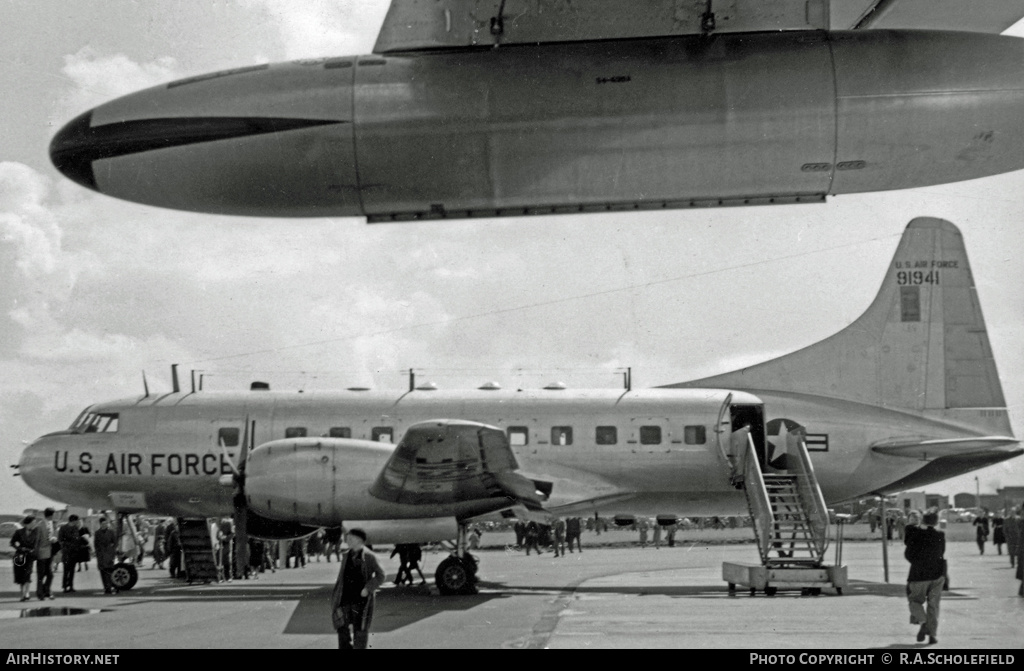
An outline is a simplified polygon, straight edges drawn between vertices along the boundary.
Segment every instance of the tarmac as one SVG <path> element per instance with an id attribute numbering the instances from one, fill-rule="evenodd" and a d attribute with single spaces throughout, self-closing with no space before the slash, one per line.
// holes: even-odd
<path id="1" fill-rule="evenodd" d="M 731 595 L 721 576 L 722 562 L 758 562 L 754 545 L 687 540 L 672 548 L 636 547 L 634 534 L 612 532 L 599 536 L 584 534 L 584 552 L 556 558 L 549 552 L 528 556 L 506 545 L 512 534 L 490 533 L 479 551 L 481 588 L 474 596 L 440 597 L 433 588 L 433 571 L 445 554 L 424 554 L 428 587 L 386 587 L 379 592 L 369 646 L 376 649 L 531 648 L 744 648 L 754 650 L 806 649 L 1020 649 L 1024 643 L 1024 598 L 1017 596 L 1018 581 L 1006 555 L 979 554 L 976 544 L 964 541 L 947 543 L 951 590 L 943 595 L 938 645 L 916 644 L 916 626 L 910 625 L 905 595 L 906 566 L 900 541 L 889 546 L 890 577 L 884 582 L 881 542 L 847 542 L 842 552 L 851 583 L 841 596 L 826 588 L 819 597 L 781 590 L 774 598 L 742 589 Z M 76 575 L 76 595 L 61 594 L 59 569 L 55 578 L 55 601 L 20 603 L 8 559 L 0 569 L 0 649 L 116 650 L 177 648 L 330 649 L 337 646 L 327 604 L 339 564 L 313 561 L 305 567 L 261 574 L 257 580 L 189 586 L 149 567 L 148 558 L 135 588 L 114 596 L 103 596 L 96 566 Z M 26 609 L 82 609 L 87 614 L 40 619 Z M 378 553 L 392 578 L 398 562 L 387 558 L 391 548 L 381 548 Z"/>

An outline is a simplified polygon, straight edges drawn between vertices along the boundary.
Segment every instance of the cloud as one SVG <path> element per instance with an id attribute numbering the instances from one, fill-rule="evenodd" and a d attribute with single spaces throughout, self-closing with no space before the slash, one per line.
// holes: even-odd
<path id="1" fill-rule="evenodd" d="M 345 2 L 334 0 L 308 0 L 298 3 L 287 0 L 237 0 L 241 7 L 261 11 L 271 20 L 277 23 L 283 48 L 288 59 L 312 58 L 328 56 L 364 54 L 371 51 L 376 38 L 376 33 L 382 22 L 389 4 L 378 0 L 357 0 Z"/>
<path id="2" fill-rule="evenodd" d="M 90 47 L 84 47 L 76 53 L 64 56 L 64 66 L 61 71 L 72 82 L 73 87 L 55 115 L 55 119 L 65 119 L 117 97 L 180 78 L 183 74 L 176 59 L 169 57 L 161 57 L 149 62 L 139 63 L 123 54 L 102 54 Z"/>

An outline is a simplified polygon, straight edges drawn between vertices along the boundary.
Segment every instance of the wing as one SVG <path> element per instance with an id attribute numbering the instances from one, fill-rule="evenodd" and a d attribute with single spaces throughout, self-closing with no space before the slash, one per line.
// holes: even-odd
<path id="1" fill-rule="evenodd" d="M 616 0 L 392 0 L 373 52 L 386 53 L 517 44 L 531 44 L 703 34 L 707 33 L 868 28 L 939 29 L 1000 33 L 1024 16 L 1024 0 L 984 0 L 976 3 L 963 0 L 649 0 L 639 3 Z"/>
<path id="2" fill-rule="evenodd" d="M 915 29 L 952 30 L 974 32 L 1001 33 L 1024 17 L 1024 0 L 985 0 L 981 2 L 965 2 L 961 0 L 844 0 L 831 4 L 831 24 L 833 29 L 861 28 L 882 29 Z"/>
<path id="3" fill-rule="evenodd" d="M 547 497 L 542 483 L 537 483 L 516 472 L 518 465 L 504 432 L 496 428 L 473 422 L 453 420 L 435 420 L 414 425 L 408 429 L 370 490 L 370 494 L 380 500 L 398 504 L 447 507 L 456 506 L 466 514 L 481 514 L 517 505 L 536 510 L 541 508 Z"/>

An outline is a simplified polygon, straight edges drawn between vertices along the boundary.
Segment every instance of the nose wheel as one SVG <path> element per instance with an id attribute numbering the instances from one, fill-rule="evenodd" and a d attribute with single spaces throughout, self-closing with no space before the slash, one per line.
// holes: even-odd
<path id="1" fill-rule="evenodd" d="M 111 584 L 119 591 L 126 591 L 132 589 L 138 581 L 138 575 L 136 567 L 132 564 L 122 562 L 115 565 L 111 572 L 110 576 Z"/>

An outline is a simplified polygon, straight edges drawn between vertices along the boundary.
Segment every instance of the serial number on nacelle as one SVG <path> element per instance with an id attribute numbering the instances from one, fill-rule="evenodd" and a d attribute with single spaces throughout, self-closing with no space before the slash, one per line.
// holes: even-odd
<path id="1" fill-rule="evenodd" d="M 233 473 L 232 462 L 233 454 L 159 453 L 142 454 L 129 452 L 111 453 L 104 455 L 94 455 L 86 450 L 70 457 L 68 451 L 57 450 L 54 454 L 54 469 L 60 473 L 71 473 L 109 475 L 188 476 L 219 476 Z"/>

